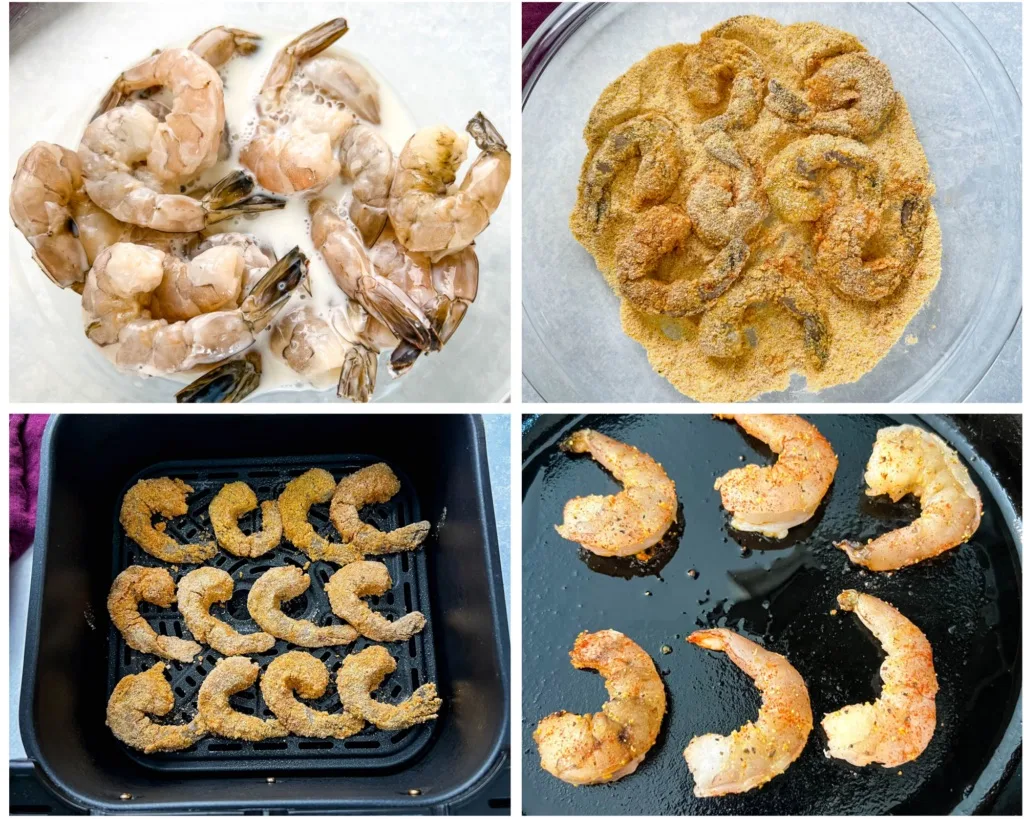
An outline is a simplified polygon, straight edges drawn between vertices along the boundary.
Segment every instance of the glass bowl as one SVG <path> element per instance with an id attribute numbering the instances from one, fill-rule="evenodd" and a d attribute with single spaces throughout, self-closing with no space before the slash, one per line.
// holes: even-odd
<path id="1" fill-rule="evenodd" d="M 954 4 L 780 4 L 615 3 L 586 5 L 561 4 L 524 48 L 523 135 L 523 365 L 525 381 L 547 401 L 657 402 L 689 400 L 653 371 L 644 349 L 621 330 L 618 303 L 587 252 L 574 240 L 567 225 L 586 148 L 581 134 L 592 106 L 607 85 L 654 48 L 675 42 L 696 42 L 702 32 L 729 17 L 755 13 L 788 24 L 812 19 L 853 33 L 890 68 L 897 90 L 905 96 L 938 189 L 933 200 L 943 234 L 942 276 L 934 292 L 886 357 L 859 381 L 812 393 L 796 375 L 787 390 L 761 395 L 760 402 L 808 402 L 963 401 L 980 382 L 1017 326 L 1021 311 L 1021 102 L 1003 66 L 982 35 Z"/>

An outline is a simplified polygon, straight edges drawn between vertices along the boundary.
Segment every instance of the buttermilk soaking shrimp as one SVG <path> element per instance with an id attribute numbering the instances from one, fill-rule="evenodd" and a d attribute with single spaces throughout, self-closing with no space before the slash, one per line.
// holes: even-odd
<path id="1" fill-rule="evenodd" d="M 785 658 L 729 630 L 720 628 L 695 632 L 688 636 L 688 642 L 715 651 L 723 651 L 745 673 L 752 678 L 763 698 L 757 721 L 746 724 L 729 735 L 707 734 L 693 738 L 684 751 L 684 757 L 695 782 L 694 794 L 699 798 L 744 792 L 759 787 L 785 771 L 802 752 L 814 723 L 807 688 L 801 675 Z"/>
<path id="2" fill-rule="evenodd" d="M 921 515 L 909 526 L 889 532 L 866 543 L 844 541 L 835 545 L 847 553 L 851 561 L 874 571 L 896 570 L 935 556 L 968 541 L 980 524 L 982 505 L 980 495 L 963 463 L 940 437 L 911 425 L 879 429 L 865 475 L 868 496 L 888 495 L 895 502 L 910 493 L 920 499 Z"/>
<path id="3" fill-rule="evenodd" d="M 581 715 L 560 711 L 543 718 L 532 736 L 538 748 L 542 768 L 563 781 L 575 785 L 600 784 L 617 780 L 635 771 L 657 739 L 666 709 L 666 697 L 663 682 L 650 656 L 632 640 L 617 631 L 605 630 L 594 633 L 583 632 L 579 635 L 569 656 L 574 668 L 596 670 L 604 677 L 609 699 L 598 713 Z"/>
<path id="4" fill-rule="evenodd" d="M 880 698 L 871 703 L 849 705 L 822 718 L 822 726 L 828 738 L 827 756 L 838 758 L 860 767 L 877 762 L 885 767 L 895 767 L 916 759 L 929 744 L 936 726 L 935 698 L 939 689 L 932 659 L 932 649 L 925 634 L 892 606 L 870 595 L 847 589 L 837 597 L 843 611 L 852 611 L 880 642 L 887 656 L 881 667 L 882 692 Z"/>

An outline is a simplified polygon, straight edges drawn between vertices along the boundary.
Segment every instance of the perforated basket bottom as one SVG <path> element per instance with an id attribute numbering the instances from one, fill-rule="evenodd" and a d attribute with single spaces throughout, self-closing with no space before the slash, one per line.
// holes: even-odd
<path id="1" fill-rule="evenodd" d="M 375 770 L 399 766 L 416 755 L 429 741 L 440 720 L 397 732 L 381 731 L 370 725 L 345 741 L 291 736 L 253 744 L 209 736 L 184 751 L 149 755 L 127 748 L 129 754 L 143 765 L 162 770 L 219 771 L 296 769 Z M 291 479 L 316 466 L 328 470 L 337 479 L 380 460 L 364 456 L 334 456 L 322 459 L 254 460 L 206 462 L 164 462 L 138 473 L 124 488 L 124 492 L 142 478 L 175 477 L 192 486 L 188 514 L 167 522 L 166 532 L 183 543 L 213 539 L 208 506 L 225 482 L 246 481 L 260 501 L 277 498 Z M 437 680 L 424 553 L 436 541 L 432 533 L 417 551 L 382 557 L 393 579 L 393 589 L 379 598 L 366 598 L 372 608 L 393 620 L 417 609 L 428 618 L 424 630 L 405 643 L 384 643 L 398 665 L 373 695 L 382 702 L 394 703 L 407 698 L 416 687 L 432 680 L 446 696 Z M 277 548 L 257 559 L 239 558 L 222 551 L 206 563 L 230 573 L 236 587 L 230 602 L 210 608 L 214 615 L 244 634 L 259 630 L 247 611 L 246 599 L 253 582 L 269 568 L 289 565 L 305 567 L 309 558 L 285 541 Z M 199 686 L 223 655 L 206 646 L 191 664 L 163 659 L 175 698 L 174 710 L 158 722 L 181 723 L 195 716 Z M 277 656 L 292 650 L 308 651 L 326 664 L 331 680 L 326 696 L 306 703 L 325 712 L 338 712 L 340 705 L 336 690 L 336 674 L 345 656 L 375 643 L 361 637 L 351 645 L 307 650 L 279 639 L 271 650 L 250 657 L 264 669 Z M 316 561 L 307 567 L 312 581 L 306 593 L 282 606 L 287 615 L 325 625 L 343 623 L 332 612 L 323 586 L 338 567 Z M 361 509 L 362 519 L 385 531 L 420 520 L 415 490 L 396 469 L 403 488 L 390 502 Z M 117 520 L 123 492 L 115 508 L 113 577 L 130 565 L 166 567 L 177 580 L 196 566 L 177 566 L 154 559 L 129 539 Z M 146 670 L 161 658 L 131 650 L 111 623 L 108 695 L 122 677 Z M 165 609 L 143 603 L 139 610 L 159 634 L 191 638 L 175 606 Z M 258 683 L 232 697 L 231 704 L 241 713 L 273 717 L 260 692 Z M 328 504 L 314 506 L 308 518 L 319 534 L 337 540 L 339 536 L 328 519 Z M 248 534 L 262 526 L 258 509 L 239 520 L 240 529 Z"/>

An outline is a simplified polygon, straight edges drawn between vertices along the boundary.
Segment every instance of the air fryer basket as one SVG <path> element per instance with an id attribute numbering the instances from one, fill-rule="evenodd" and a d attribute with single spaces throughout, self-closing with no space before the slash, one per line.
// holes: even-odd
<path id="1" fill-rule="evenodd" d="M 45 438 L 21 714 L 24 741 L 41 777 L 68 806 L 98 812 L 274 811 L 289 812 L 508 812 L 508 641 L 481 421 L 473 416 L 204 415 L 74 416 L 52 419 Z M 139 476 L 176 475 L 194 486 L 189 515 L 169 524 L 188 538 L 192 528 L 208 532 L 207 505 L 221 484 L 239 477 L 252 484 L 260 500 L 275 495 L 290 478 L 317 464 L 339 476 L 375 461 L 388 462 L 400 477 L 404 488 L 390 503 L 362 511 L 363 518 L 388 529 L 420 518 L 432 522 L 432 532 L 419 552 L 385 558 L 396 585 L 372 605 L 391 616 L 417 608 L 428 616 L 428 627 L 408 644 L 387 644 L 400 665 L 379 690 L 381 698 L 403 699 L 414 686 L 433 679 L 446 703 L 437 722 L 405 732 L 366 731 L 342 743 L 289 739 L 267 748 L 208 739 L 188 751 L 161 756 L 142 756 L 117 741 L 103 724 L 106 698 L 115 679 L 154 660 L 127 650 L 109 622 L 104 604 L 113 574 L 130 563 L 158 564 L 121 535 L 116 516 L 122 494 Z M 307 562 L 288 544 L 261 559 L 240 562 L 223 553 L 211 563 L 233 573 L 237 594 L 216 614 L 251 632 L 243 597 L 258 568 Z M 211 668 L 217 653 L 205 647 L 201 665 L 168 663 L 180 709 L 186 715 L 203 669 Z M 332 616 L 319 590 L 333 566 L 314 562 L 312 589 L 285 609 L 324 623 Z M 323 507 L 314 507 L 310 520 L 323 533 L 330 531 Z M 180 622 L 178 616 L 153 607 L 153 624 Z M 326 656 L 331 668 L 361 641 Z M 263 666 L 286 645 L 280 641 L 272 652 L 253 657 Z M 242 529 L 259 525 L 257 512 L 242 518 Z M 265 713 L 256 698 L 249 703 L 256 713 Z M 332 708 L 330 692 L 317 706 Z M 232 699 L 245 709 L 245 697 Z"/>
<path id="2" fill-rule="evenodd" d="M 949 419 L 830 415 L 809 416 L 835 448 L 840 464 L 833 484 L 815 517 L 778 543 L 732 530 L 713 485 L 716 477 L 744 463 L 771 463 L 771 451 L 730 422 L 701 415 L 534 417 L 524 424 L 523 517 L 523 811 L 530 814 L 932 814 L 985 811 L 1013 773 L 1020 756 L 1021 712 L 1020 416 L 979 417 L 966 437 Z M 572 669 L 567 654 L 580 630 L 618 629 L 637 641 L 653 658 L 664 679 L 670 702 L 657 743 L 636 772 L 613 784 L 573 788 L 540 769 L 532 732 L 540 718 L 559 709 L 594 712 L 606 698 L 600 677 Z M 980 528 L 969 543 L 927 562 L 894 573 L 872 573 L 855 566 L 832 543 L 848 536 L 861 540 L 909 523 L 920 511 L 913 498 L 896 503 L 864 496 L 863 472 L 878 428 L 904 422 L 933 428 L 960 452 L 982 494 L 985 509 Z M 853 615 L 837 611 L 836 594 L 846 587 L 867 591 L 893 603 L 925 631 L 933 647 L 940 686 L 936 734 L 920 759 L 896 769 L 859 768 L 825 757 L 821 716 L 844 705 L 877 698 L 882 651 Z M 736 629 L 789 658 L 808 683 L 815 723 L 806 748 L 788 770 L 757 790 L 719 798 L 697 799 L 681 752 L 693 736 L 710 732 L 727 734 L 756 715 L 761 699 L 749 680 L 721 654 L 699 649 L 684 641 L 691 630 L 720 626 Z M 570 430 L 590 426 L 652 454 L 676 482 L 682 518 L 669 551 L 653 569 L 635 562 L 595 559 L 553 531 L 570 497 L 618 491 L 616 482 L 588 457 L 561 453 L 556 446 Z"/>

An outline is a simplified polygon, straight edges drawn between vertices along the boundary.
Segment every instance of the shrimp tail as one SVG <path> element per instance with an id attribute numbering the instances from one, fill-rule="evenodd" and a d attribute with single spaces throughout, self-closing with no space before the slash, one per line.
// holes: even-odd
<path id="1" fill-rule="evenodd" d="M 208 213 L 207 224 L 211 224 L 246 213 L 253 213 L 284 208 L 286 203 L 283 198 L 262 194 L 252 194 L 255 184 L 253 177 L 242 171 L 234 171 L 216 183 L 203 197 L 201 201 Z"/>
<path id="2" fill-rule="evenodd" d="M 260 383 L 262 368 L 260 354 L 254 351 L 247 353 L 244 357 L 227 361 L 213 368 L 175 394 L 177 403 L 236 403 L 241 401 L 254 391 Z"/>
<path id="3" fill-rule="evenodd" d="M 347 21 L 343 18 L 333 18 L 300 35 L 277 54 L 263 85 L 261 95 L 276 100 L 292 76 L 299 61 L 312 57 L 328 48 L 348 31 Z"/>
<path id="4" fill-rule="evenodd" d="M 360 345 L 353 345 L 346 353 L 341 369 L 337 392 L 337 396 L 361 403 L 367 403 L 374 390 L 377 372 L 377 354 Z"/>
<path id="5" fill-rule="evenodd" d="M 479 110 L 469 121 L 466 129 L 472 137 L 481 151 L 488 154 L 496 153 L 507 150 L 506 144 L 491 122 Z"/>
<path id="6" fill-rule="evenodd" d="M 386 325 L 391 332 L 419 349 L 438 349 L 438 341 L 429 321 L 420 309 L 403 290 L 389 280 L 377 277 L 364 276 L 359 281 L 358 286 L 359 300 L 371 315 Z"/>
<path id="7" fill-rule="evenodd" d="M 309 293 L 308 275 L 308 259 L 297 246 L 278 261 L 252 288 L 240 307 L 244 319 L 256 329 L 265 326 L 285 303 L 294 289 L 301 284 Z"/>
<path id="8" fill-rule="evenodd" d="M 403 340 L 399 344 L 391 353 L 389 361 L 389 370 L 393 377 L 398 377 L 405 374 L 419 358 L 423 351 L 408 342 Z"/>

